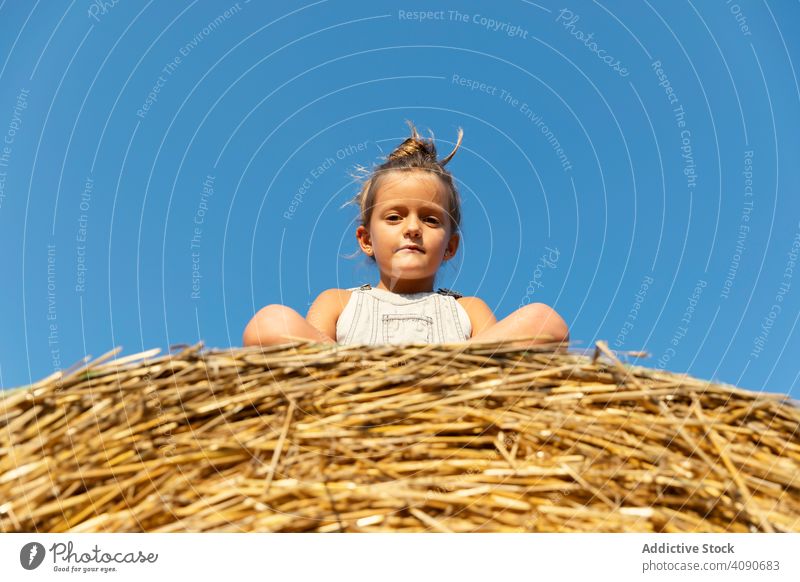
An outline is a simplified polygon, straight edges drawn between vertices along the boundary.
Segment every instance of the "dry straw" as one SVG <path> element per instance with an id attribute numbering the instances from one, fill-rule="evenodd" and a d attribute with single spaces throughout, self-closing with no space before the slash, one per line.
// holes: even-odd
<path id="1" fill-rule="evenodd" d="M 786 396 L 760 393 L 623 363 L 600 341 L 592 357 L 546 345 L 526 350 L 499 343 L 358 347 L 301 343 L 265 349 L 203 350 L 201 343 L 157 358 L 158 350 L 116 359 L 118 350 L 27 387 L 9 391 L 0 398 L 0 532 L 207 531 L 435 531 L 800 532 L 800 410 Z"/>

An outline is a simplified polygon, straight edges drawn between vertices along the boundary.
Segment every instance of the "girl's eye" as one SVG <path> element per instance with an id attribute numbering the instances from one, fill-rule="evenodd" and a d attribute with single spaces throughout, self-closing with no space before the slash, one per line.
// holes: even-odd
<path id="1" fill-rule="evenodd" d="M 429 216 L 422 219 L 432 225 L 439 225 L 440 223 L 439 219 L 433 216 Z M 386 215 L 386 220 L 391 221 L 395 221 L 402 220 L 401 216 L 397 214 Z"/>

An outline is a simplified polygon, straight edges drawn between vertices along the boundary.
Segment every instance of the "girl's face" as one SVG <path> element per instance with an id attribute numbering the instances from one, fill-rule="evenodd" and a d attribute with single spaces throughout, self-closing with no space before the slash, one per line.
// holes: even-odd
<path id="1" fill-rule="evenodd" d="M 440 178 L 425 172 L 403 172 L 395 171 L 385 176 L 375 197 L 374 206 L 368 229 L 361 225 L 356 232 L 362 250 L 375 258 L 381 274 L 381 286 L 399 293 L 409 293 L 432 290 L 435 275 L 442 262 L 453 257 L 458 247 L 459 235 L 452 232 L 447 203 L 447 188 Z"/>

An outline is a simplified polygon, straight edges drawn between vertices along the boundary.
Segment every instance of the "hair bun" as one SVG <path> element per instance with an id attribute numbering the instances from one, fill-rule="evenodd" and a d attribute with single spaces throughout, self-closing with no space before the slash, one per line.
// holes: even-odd
<path id="1" fill-rule="evenodd" d="M 400 161 L 410 158 L 416 158 L 419 162 L 426 163 L 434 163 L 444 167 L 453 157 L 460 146 L 463 138 L 463 129 L 458 127 L 458 136 L 456 144 L 451 153 L 441 160 L 437 160 L 437 152 L 434 140 L 434 133 L 430 131 L 431 137 L 428 139 L 421 137 L 416 128 L 410 120 L 405 120 L 411 130 L 411 136 L 405 140 L 393 151 L 387 157 L 387 162 L 393 162 Z"/>
<path id="2" fill-rule="evenodd" d="M 420 136 L 416 128 L 410 120 L 405 120 L 411 130 L 411 136 L 405 140 L 387 156 L 387 161 L 400 161 L 409 158 L 416 158 L 420 161 L 430 163 L 432 162 L 437 163 L 436 156 L 436 148 L 433 139 L 433 134 L 431 131 L 431 139 L 426 139 Z"/>

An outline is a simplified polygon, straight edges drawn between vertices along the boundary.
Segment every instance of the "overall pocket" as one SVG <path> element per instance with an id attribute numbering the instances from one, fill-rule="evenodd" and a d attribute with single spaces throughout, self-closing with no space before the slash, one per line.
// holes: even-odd
<path id="1" fill-rule="evenodd" d="M 393 344 L 408 343 L 432 343 L 433 321 L 431 317 L 419 315 L 397 314 L 385 314 L 382 316 L 383 338 L 385 343 Z"/>

